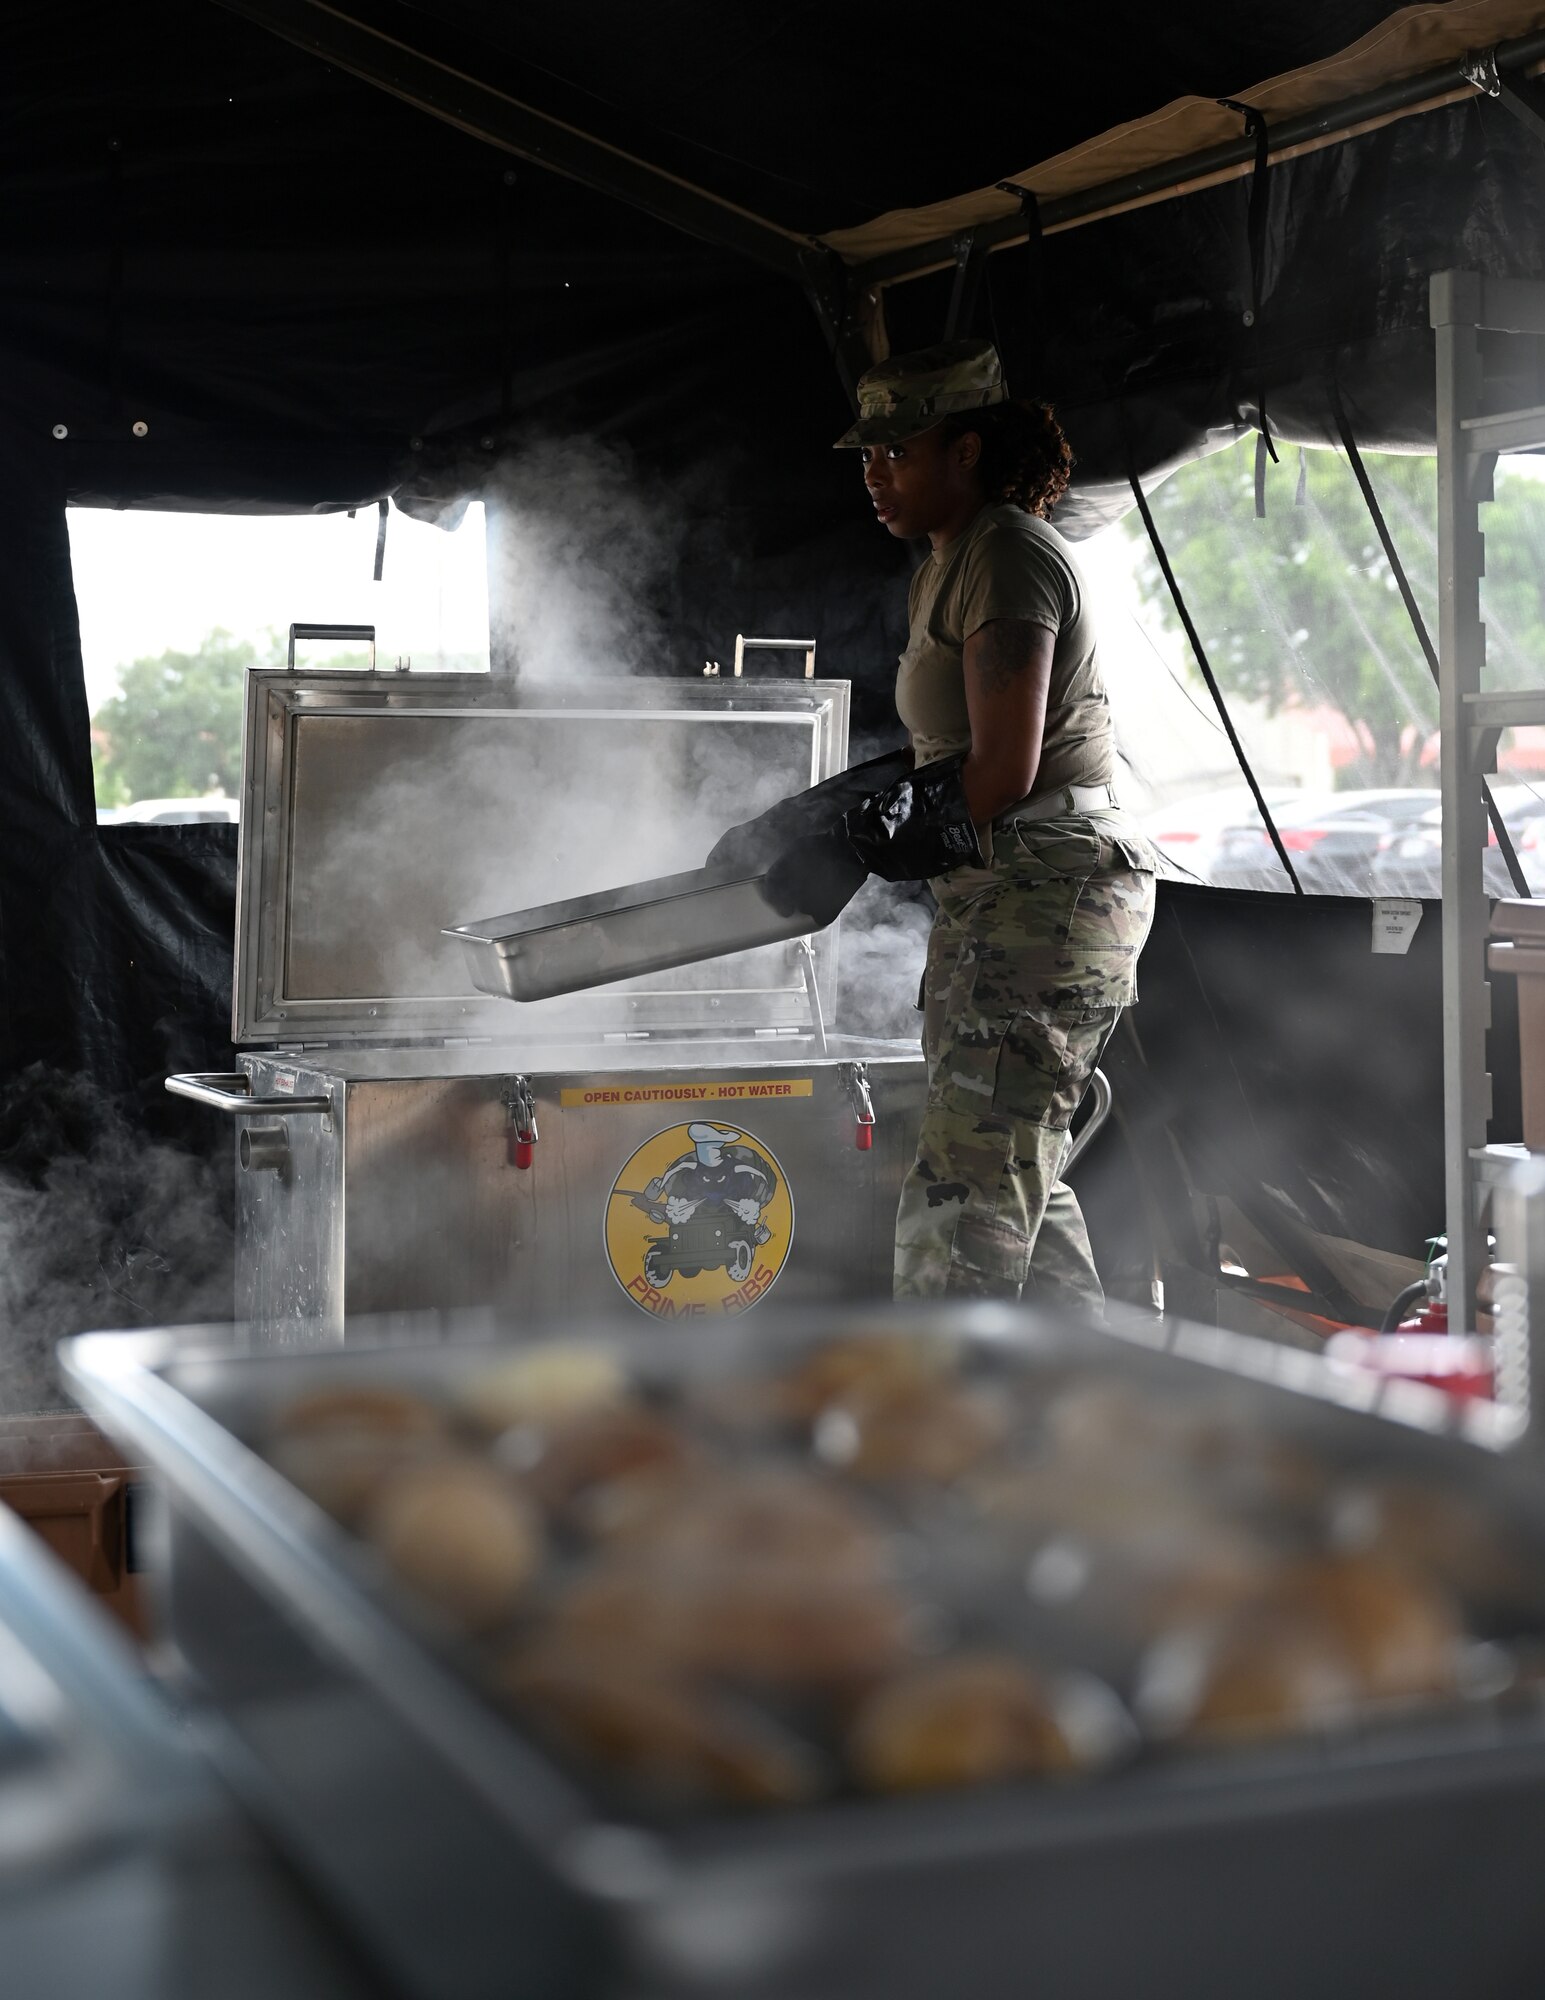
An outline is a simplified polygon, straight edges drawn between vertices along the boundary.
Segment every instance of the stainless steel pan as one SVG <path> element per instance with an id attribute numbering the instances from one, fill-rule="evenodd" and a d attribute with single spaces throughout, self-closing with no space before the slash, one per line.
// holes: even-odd
<path id="1" fill-rule="evenodd" d="M 446 929 L 443 934 L 460 942 L 476 989 L 525 1003 L 803 937 L 819 925 L 810 913 L 779 914 L 765 898 L 766 873 L 704 868 Z"/>

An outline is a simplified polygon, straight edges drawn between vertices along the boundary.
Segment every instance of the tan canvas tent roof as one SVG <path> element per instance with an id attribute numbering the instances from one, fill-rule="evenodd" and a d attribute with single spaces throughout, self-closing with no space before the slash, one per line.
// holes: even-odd
<path id="1" fill-rule="evenodd" d="M 1353 100 L 1388 84 L 1427 74 L 1545 27 L 1543 0 L 1446 0 L 1402 9 L 1339 54 L 1238 92 L 1239 100 L 1264 113 L 1269 125 Z M 1241 137 L 1240 115 L 1209 98 L 1186 96 L 1004 179 L 1048 202 L 1166 166 Z M 832 231 L 819 239 L 852 267 L 944 242 L 983 223 L 1006 223 L 1021 212 L 1020 196 L 995 185 L 922 207 L 893 210 L 859 226 Z M 1338 125 L 1272 156 L 1283 159 L 1355 136 L 1378 125 L 1475 94 L 1475 84 L 1461 82 L 1360 123 Z M 1249 159 L 1146 194 L 1135 194 L 1080 215 L 1081 222 L 1250 173 Z M 950 261 L 942 255 L 897 275 L 919 276 Z"/>

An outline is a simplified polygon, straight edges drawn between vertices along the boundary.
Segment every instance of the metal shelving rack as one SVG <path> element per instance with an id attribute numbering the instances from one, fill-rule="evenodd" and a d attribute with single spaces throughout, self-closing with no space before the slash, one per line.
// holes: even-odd
<path id="1" fill-rule="evenodd" d="M 1485 1051 L 1491 1004 L 1486 959 L 1489 907 L 1483 872 L 1486 830 L 1485 775 L 1495 768 L 1498 739 L 1507 727 L 1545 723 L 1545 689 L 1482 690 L 1487 641 L 1478 603 L 1485 551 L 1479 508 L 1491 499 L 1498 452 L 1545 445 L 1545 406 L 1486 412 L 1481 335 L 1491 332 L 1545 337 L 1545 284 L 1447 270 L 1430 278 L 1430 317 L 1436 339 L 1436 427 L 1438 494 L 1445 1168 L 1449 1322 L 1458 1331 L 1474 1324 L 1476 1283 L 1485 1259 L 1481 1207 L 1504 1153 L 1516 1158 L 1516 1149 L 1485 1146 L 1492 1092 Z"/>

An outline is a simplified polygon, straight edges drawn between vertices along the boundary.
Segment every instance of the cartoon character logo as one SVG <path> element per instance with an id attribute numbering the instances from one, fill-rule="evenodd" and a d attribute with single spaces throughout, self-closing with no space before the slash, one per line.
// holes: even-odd
<path id="1" fill-rule="evenodd" d="M 606 1244 L 608 1259 L 621 1287 L 635 1303 L 659 1318 L 739 1313 L 758 1302 L 772 1285 L 788 1256 L 794 1225 L 792 1198 L 783 1172 L 767 1147 L 753 1136 L 727 1126 L 698 1122 L 661 1131 L 637 1150 L 620 1173 L 607 1205 Z"/>

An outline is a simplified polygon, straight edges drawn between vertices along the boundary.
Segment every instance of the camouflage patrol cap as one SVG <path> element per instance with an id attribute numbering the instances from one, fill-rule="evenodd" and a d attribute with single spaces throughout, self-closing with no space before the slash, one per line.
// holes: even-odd
<path id="1" fill-rule="evenodd" d="M 858 383 L 859 418 L 834 446 L 838 449 L 901 442 L 929 429 L 947 415 L 1000 403 L 1008 399 L 999 357 L 993 344 L 979 340 L 961 340 L 943 343 L 892 358 L 866 371 Z"/>

